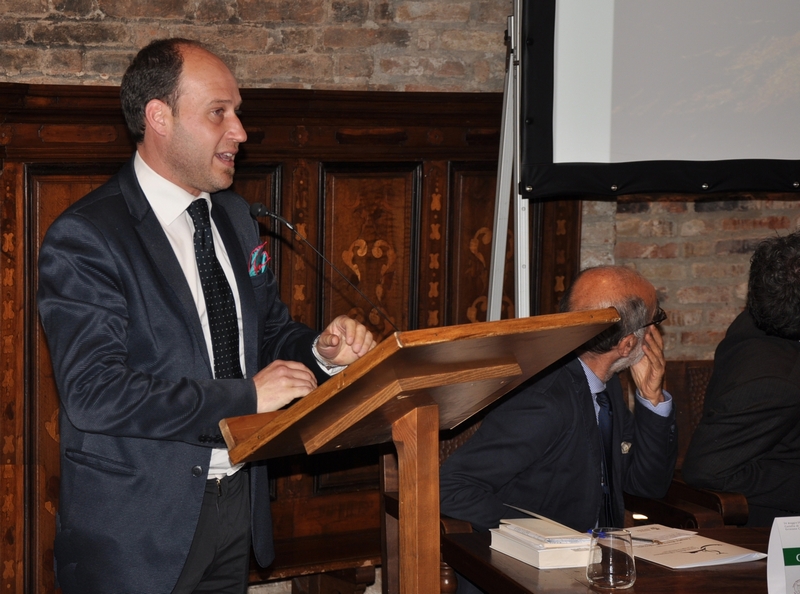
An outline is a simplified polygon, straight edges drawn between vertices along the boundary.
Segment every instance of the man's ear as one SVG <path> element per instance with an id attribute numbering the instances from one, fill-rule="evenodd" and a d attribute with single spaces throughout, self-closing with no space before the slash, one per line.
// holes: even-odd
<path id="1" fill-rule="evenodd" d="M 172 120 L 172 110 L 166 103 L 158 99 L 152 99 L 147 104 L 145 108 L 145 118 L 147 126 L 151 128 L 157 135 L 162 136 L 166 135 Z"/>
<path id="2" fill-rule="evenodd" d="M 619 342 L 616 347 L 620 358 L 623 358 L 629 356 L 633 350 L 637 346 L 638 338 L 633 334 L 628 334 L 622 338 Z"/>

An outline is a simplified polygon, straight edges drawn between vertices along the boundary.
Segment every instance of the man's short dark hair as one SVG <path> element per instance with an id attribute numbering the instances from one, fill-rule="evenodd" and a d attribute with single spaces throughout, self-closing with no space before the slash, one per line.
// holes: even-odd
<path id="1" fill-rule="evenodd" d="M 179 80 L 183 65 L 182 47 L 189 46 L 204 48 L 203 44 L 197 41 L 179 38 L 154 40 L 138 52 L 123 76 L 120 91 L 121 104 L 126 123 L 134 141 L 138 144 L 143 141 L 145 129 L 145 107 L 153 99 L 164 101 L 174 113 L 179 95 Z"/>
<path id="2" fill-rule="evenodd" d="M 626 335 L 635 334 L 641 339 L 644 335 L 643 327 L 650 322 L 650 313 L 644 300 L 637 296 L 630 296 L 615 300 L 599 300 L 592 306 L 598 309 L 609 307 L 615 307 L 621 319 L 615 324 L 588 341 L 582 346 L 581 350 L 597 354 L 601 354 L 611 351 Z M 564 294 L 560 303 L 560 312 L 566 312 L 573 311 L 570 304 L 572 289 L 581 275 L 588 271 L 611 267 L 602 266 L 583 270 L 577 275 Z M 629 272 L 638 276 L 636 271 Z"/>
<path id="3" fill-rule="evenodd" d="M 759 243 L 751 259 L 748 287 L 747 307 L 757 326 L 767 334 L 789 339 L 800 340 L 800 230 L 786 236 L 769 238 Z"/>

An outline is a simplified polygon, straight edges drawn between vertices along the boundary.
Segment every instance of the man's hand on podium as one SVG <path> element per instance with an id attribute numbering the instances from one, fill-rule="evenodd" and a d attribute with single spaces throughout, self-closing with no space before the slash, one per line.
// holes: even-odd
<path id="1" fill-rule="evenodd" d="M 316 376 L 302 363 L 291 361 L 277 360 L 258 372 L 254 377 L 257 394 L 257 413 L 276 411 L 297 398 L 303 397 L 317 387 Z M 343 315 L 335 318 L 319 337 L 315 345 L 316 352 L 321 363 L 330 367 L 338 367 L 348 365 L 364 355 L 375 347 L 376 343 L 373 336 L 362 323 Z"/>
<path id="2" fill-rule="evenodd" d="M 317 381 L 315 376 L 304 364 L 294 361 L 276 360 L 258 372 L 253 378 L 256 386 L 257 396 L 257 413 L 276 411 L 295 399 L 306 395 L 317 387 Z"/>
<path id="3" fill-rule="evenodd" d="M 320 336 L 316 346 L 318 353 L 328 365 L 333 366 L 349 365 L 374 348 L 376 344 L 373 336 L 362 323 L 343 315 L 336 317 Z"/>

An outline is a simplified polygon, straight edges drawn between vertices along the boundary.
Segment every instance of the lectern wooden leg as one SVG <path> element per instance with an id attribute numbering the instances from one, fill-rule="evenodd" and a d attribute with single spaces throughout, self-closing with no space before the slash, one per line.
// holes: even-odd
<path id="1" fill-rule="evenodd" d="M 392 427 L 393 441 L 397 450 L 399 482 L 399 510 L 400 594 L 440 594 L 439 514 L 439 487 L 438 442 L 439 416 L 437 404 L 430 404 L 416 408 L 395 422 Z"/>

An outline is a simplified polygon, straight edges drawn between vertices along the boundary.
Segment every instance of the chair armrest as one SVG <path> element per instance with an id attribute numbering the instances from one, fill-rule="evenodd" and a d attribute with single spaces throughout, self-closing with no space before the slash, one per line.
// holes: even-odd
<path id="1" fill-rule="evenodd" d="M 625 507 L 628 512 L 643 514 L 648 518 L 647 523 L 656 523 L 671 527 L 693 530 L 700 528 L 716 528 L 724 526 L 723 518 L 717 511 L 694 503 L 679 500 L 651 499 L 635 496 L 625 493 Z"/>
<path id="2" fill-rule="evenodd" d="M 440 530 L 441 534 L 466 533 L 472 533 L 473 529 L 470 522 L 452 518 L 442 515 L 440 518 Z"/>
<path id="3" fill-rule="evenodd" d="M 672 482 L 667 496 L 668 500 L 679 500 L 689 502 L 715 510 L 721 515 L 726 525 L 743 525 L 748 522 L 749 510 L 746 497 L 740 493 L 718 491 L 690 486 L 682 478 L 678 471 L 676 475 Z"/>
<path id="4" fill-rule="evenodd" d="M 693 487 L 687 484 L 677 470 L 665 497 L 660 499 L 649 499 L 625 494 L 625 506 L 628 511 L 641 513 L 647 516 L 650 522 L 663 524 L 669 526 L 688 529 L 707 528 L 746 524 L 749 512 L 746 498 L 741 493 L 725 492 Z"/>
<path id="5" fill-rule="evenodd" d="M 440 590 L 441 594 L 455 594 L 457 590 L 457 579 L 454 570 L 444 560 L 444 555 L 440 556 Z M 440 516 L 440 535 L 462 533 L 472 533 L 473 529 L 470 523 L 466 521 L 454 519 L 446 516 Z"/>

